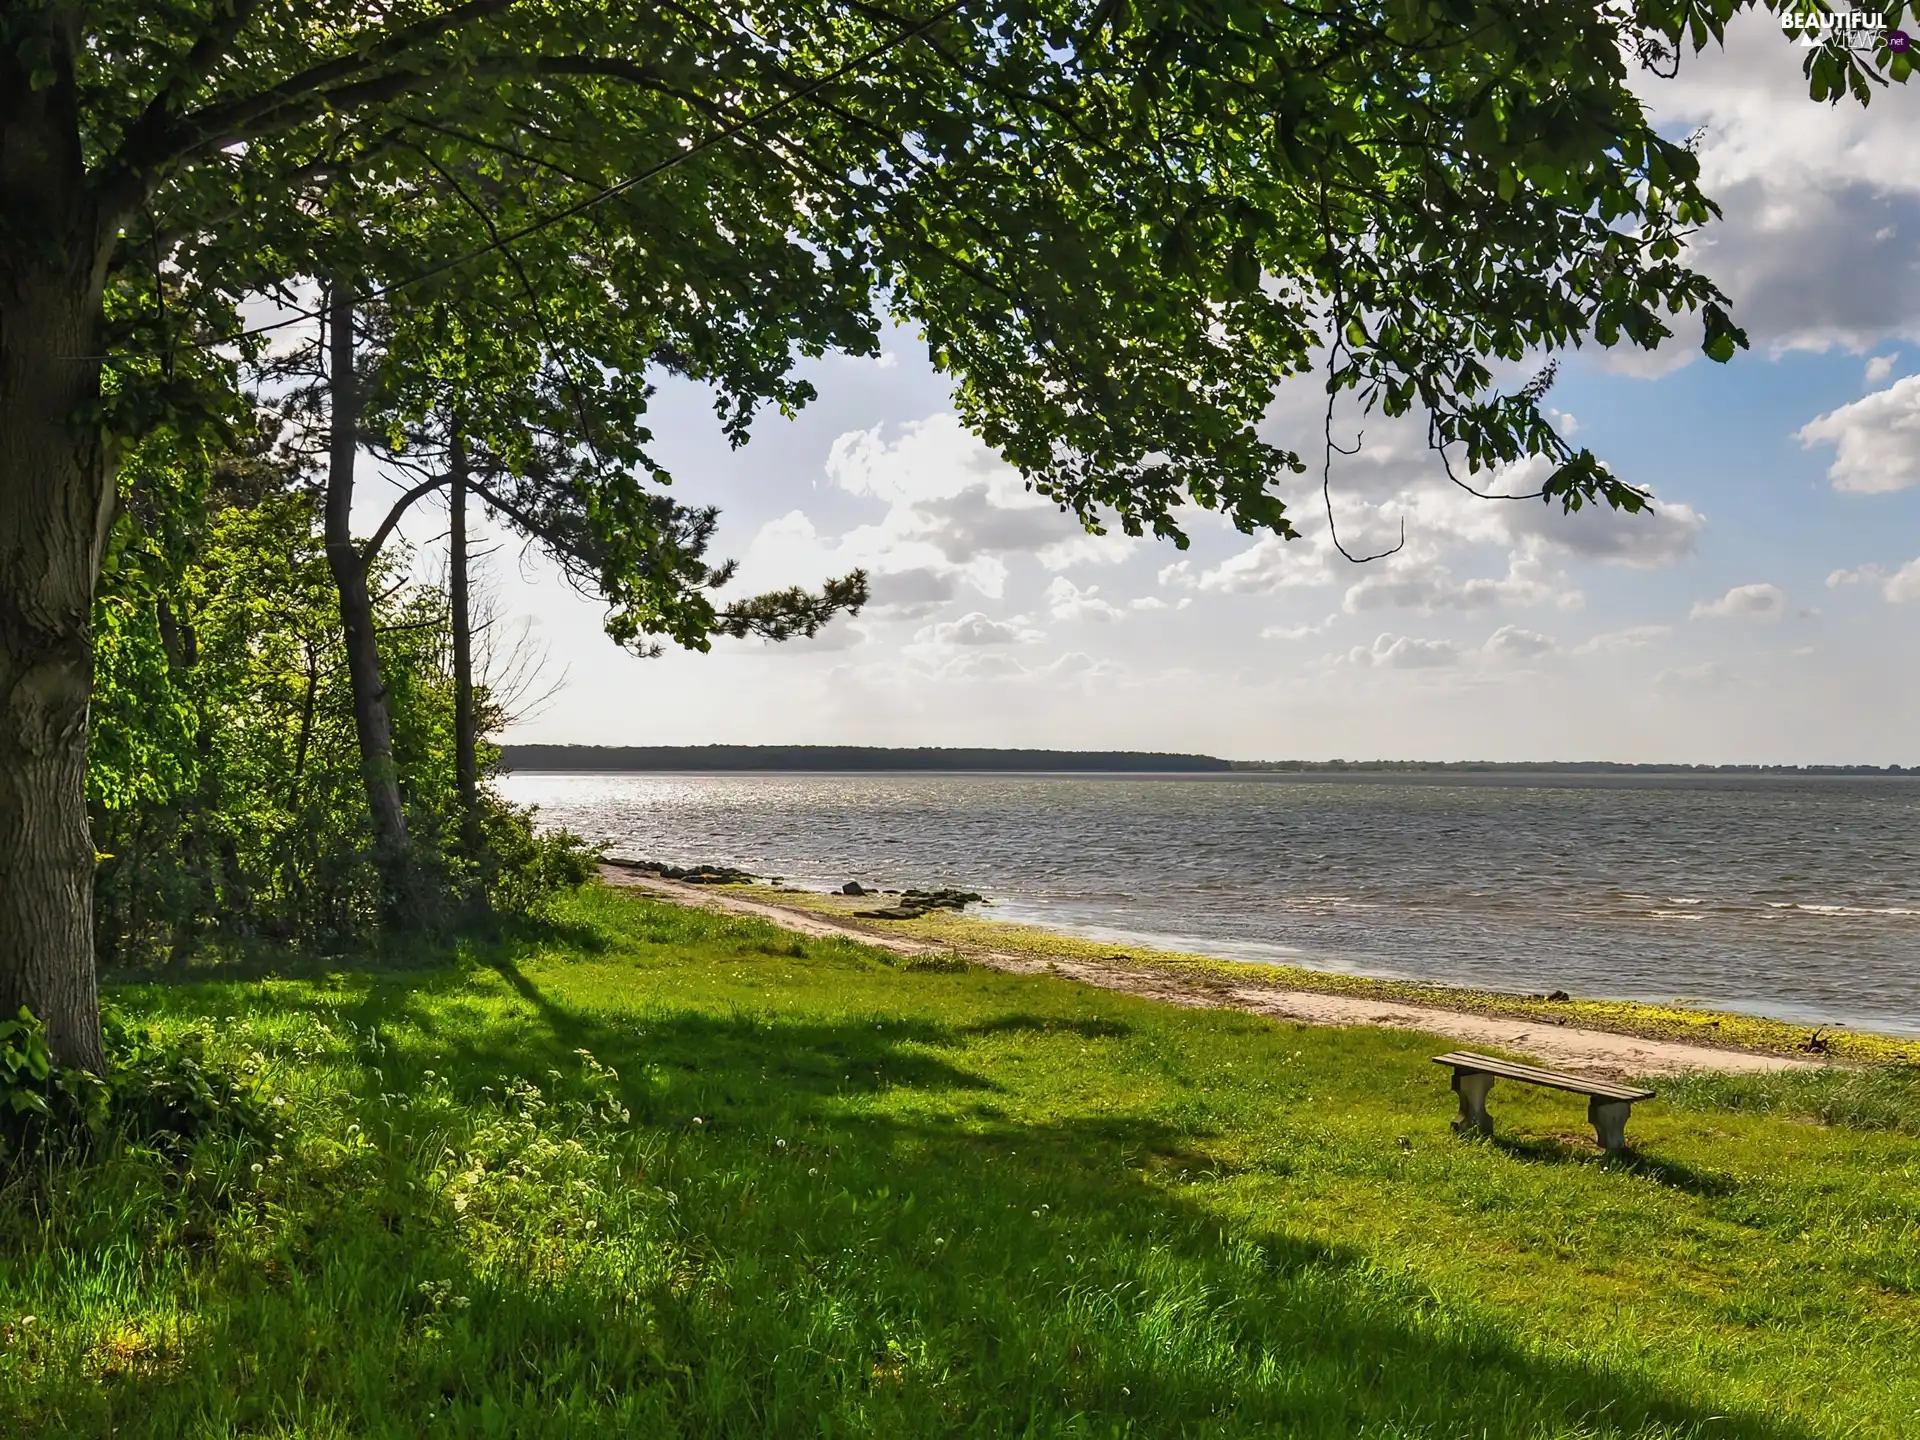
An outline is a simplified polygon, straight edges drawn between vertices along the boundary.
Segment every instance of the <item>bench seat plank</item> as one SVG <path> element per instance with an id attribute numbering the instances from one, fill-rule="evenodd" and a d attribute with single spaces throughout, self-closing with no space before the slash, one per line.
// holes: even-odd
<path id="1" fill-rule="evenodd" d="M 1610 1081 L 1574 1076 L 1469 1052 L 1449 1052 L 1432 1058 L 1435 1063 L 1451 1066 L 1456 1069 L 1485 1074 L 1612 1101 L 1635 1102 L 1655 1098 L 1655 1091 L 1622 1085 Z"/>

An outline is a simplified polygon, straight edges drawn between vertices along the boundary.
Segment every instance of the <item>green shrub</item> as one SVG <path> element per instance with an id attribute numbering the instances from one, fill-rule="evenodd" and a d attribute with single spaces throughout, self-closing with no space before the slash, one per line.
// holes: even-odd
<path id="1" fill-rule="evenodd" d="M 600 848 L 565 830 L 536 830 L 533 811 L 489 797 L 482 816 L 483 850 L 481 879 L 488 908 L 498 916 L 523 919 L 549 919 L 557 901 L 594 877 Z"/>
<path id="2" fill-rule="evenodd" d="M 44 1024 L 24 1005 L 14 1019 L 0 1022 L 0 1159 L 17 1152 L 35 1149 L 49 1134 L 84 1133 L 105 1125 L 111 1100 L 106 1082 L 86 1071 L 58 1065 L 53 1061 Z"/>
<path id="3" fill-rule="evenodd" d="M 129 1139 L 166 1148 L 183 1147 L 210 1133 L 264 1142 L 277 1119 L 244 1078 L 208 1059 L 198 1035 L 162 1043 L 149 1031 L 130 1027 L 109 1011 L 103 1018 L 107 1066 L 104 1076 L 53 1061 L 43 1022 L 24 1006 L 15 1019 L 0 1022 L 0 1168 L 51 1149 L 88 1146 L 115 1132 Z"/>

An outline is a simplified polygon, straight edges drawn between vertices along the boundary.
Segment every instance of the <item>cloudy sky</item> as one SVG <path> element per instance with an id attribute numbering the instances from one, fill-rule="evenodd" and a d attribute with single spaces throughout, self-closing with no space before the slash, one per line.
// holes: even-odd
<path id="1" fill-rule="evenodd" d="M 1479 502 L 1447 486 L 1415 436 L 1370 421 L 1363 451 L 1336 469 L 1337 517 L 1350 546 L 1407 533 L 1403 552 L 1358 568 L 1334 553 L 1311 484 L 1292 497 L 1302 540 L 1251 539 L 1201 515 L 1191 549 L 1088 536 L 1032 495 L 952 419 L 948 394 L 910 333 L 896 333 L 880 361 L 827 360 L 813 369 L 822 398 L 796 421 L 766 420 L 745 450 L 728 451 L 697 391 L 663 391 L 655 427 L 683 497 L 723 506 L 722 550 L 742 559 L 740 592 L 866 567 L 874 577 L 874 605 L 808 644 L 720 643 L 712 654 L 634 660 L 603 639 L 598 609 L 509 545 L 490 561 L 504 610 L 523 617 L 563 690 L 509 738 L 596 743 L 862 743 L 1194 750 L 1241 758 L 1369 757 L 1920 763 L 1920 86 L 1828 110 L 1806 100 L 1795 51 L 1762 20 L 1673 80 L 1645 85 L 1660 124 L 1672 134 L 1703 126 L 1705 176 L 1727 213 L 1701 246 L 1699 262 L 1728 289 L 1755 348 L 1724 368 L 1705 361 L 1685 334 L 1657 355 L 1572 357 L 1551 396 L 1566 429 L 1658 499 L 1653 516 L 1559 515 L 1536 503 Z M 1309 453 L 1321 397 L 1310 380 L 1276 400 L 1271 437 Z"/>

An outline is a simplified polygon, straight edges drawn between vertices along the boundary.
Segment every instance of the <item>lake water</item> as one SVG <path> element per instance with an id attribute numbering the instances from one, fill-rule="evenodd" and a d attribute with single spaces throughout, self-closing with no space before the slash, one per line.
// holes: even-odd
<path id="1" fill-rule="evenodd" d="M 525 775 L 505 778 L 508 798 L 540 806 L 542 818 L 636 858 L 729 864 L 804 886 L 968 887 L 995 902 L 985 913 L 1077 934 L 1238 958 L 1519 991 L 1698 1003 L 1794 1019 L 1920 1035 L 1920 780 L 1703 776 L 1405 776 L 945 774 Z"/>

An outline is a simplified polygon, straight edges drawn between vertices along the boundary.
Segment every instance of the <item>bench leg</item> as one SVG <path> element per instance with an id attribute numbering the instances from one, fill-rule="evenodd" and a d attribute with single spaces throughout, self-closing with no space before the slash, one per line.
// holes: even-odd
<path id="1" fill-rule="evenodd" d="M 1486 1106 L 1486 1101 L 1495 1079 L 1491 1074 L 1455 1069 L 1451 1085 L 1459 1098 L 1459 1116 L 1453 1124 L 1454 1132 L 1461 1134 L 1475 1133 L 1491 1136 L 1493 1128 Z"/>
<path id="2" fill-rule="evenodd" d="M 1632 1104 L 1628 1101 L 1608 1101 L 1595 1097 L 1589 1101 L 1589 1119 L 1594 1127 L 1600 1148 L 1609 1154 L 1618 1154 L 1626 1149 L 1624 1130 L 1631 1113 Z"/>

